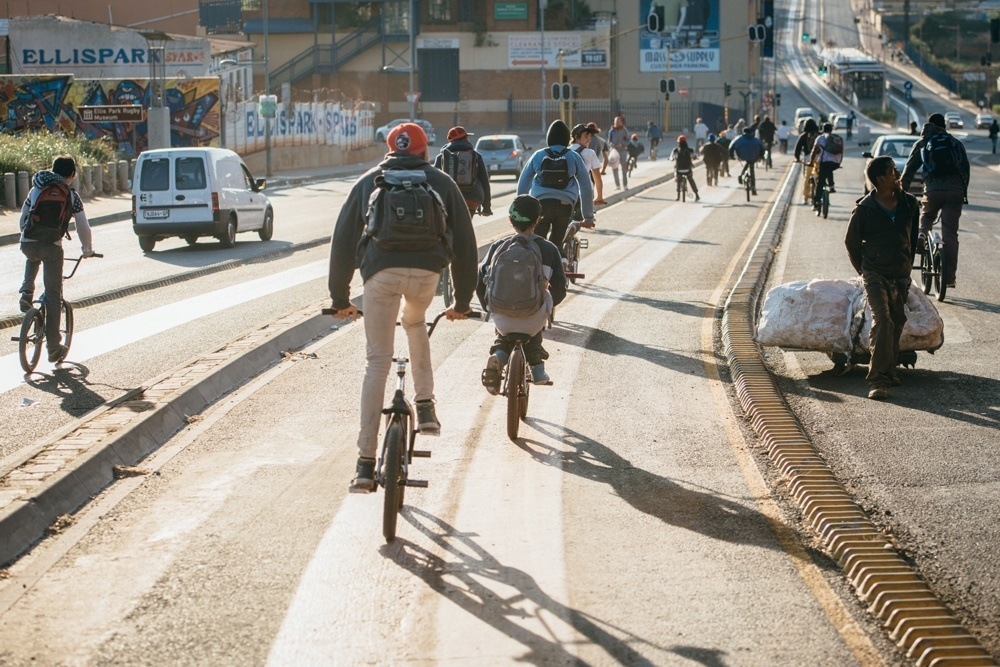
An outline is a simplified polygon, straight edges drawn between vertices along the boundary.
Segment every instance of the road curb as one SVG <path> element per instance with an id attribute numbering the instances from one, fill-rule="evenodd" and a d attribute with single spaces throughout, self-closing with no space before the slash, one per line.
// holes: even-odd
<path id="1" fill-rule="evenodd" d="M 299 348 L 330 330 L 332 319 L 316 313 L 316 306 L 310 306 L 231 342 L 211 353 L 200 355 L 85 416 L 40 443 L 5 476 L 0 490 L 12 495 L 20 485 L 29 487 L 22 496 L 9 502 L 0 511 L 0 564 L 7 564 L 28 550 L 41 539 L 59 517 L 72 513 L 97 495 L 115 479 L 116 469 L 135 466 L 165 443 L 187 424 L 191 417 L 261 372 L 282 360 L 283 354 Z"/>

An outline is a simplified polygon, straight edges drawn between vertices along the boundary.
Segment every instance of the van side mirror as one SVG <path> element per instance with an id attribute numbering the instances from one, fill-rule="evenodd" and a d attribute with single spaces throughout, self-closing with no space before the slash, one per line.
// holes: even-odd
<path id="1" fill-rule="evenodd" d="M 862 155 L 862 157 L 867 158 L 872 158 L 873 156 L 874 155 L 870 152 L 863 152 Z"/>
<path id="2" fill-rule="evenodd" d="M 266 180 L 261 178 L 260 179 L 256 179 L 255 184 L 255 191 L 261 191 L 265 190 L 266 186 Z"/>

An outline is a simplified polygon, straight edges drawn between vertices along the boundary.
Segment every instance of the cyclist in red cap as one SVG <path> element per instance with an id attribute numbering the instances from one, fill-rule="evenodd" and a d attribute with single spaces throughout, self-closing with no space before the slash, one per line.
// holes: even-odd
<path id="1" fill-rule="evenodd" d="M 693 170 L 694 150 L 688 146 L 685 135 L 680 135 L 677 140 L 678 145 L 672 152 L 671 159 L 675 161 L 675 179 L 686 178 L 695 196 L 695 201 L 700 201 L 700 197 L 697 186 L 693 177 Z M 680 199 L 679 191 L 676 198 Z"/>

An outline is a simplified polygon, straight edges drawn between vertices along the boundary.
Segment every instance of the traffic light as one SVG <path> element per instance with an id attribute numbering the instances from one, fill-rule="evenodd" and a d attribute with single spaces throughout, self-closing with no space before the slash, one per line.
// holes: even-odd
<path id="1" fill-rule="evenodd" d="M 575 99 L 573 100 L 579 99 L 579 87 L 573 84 L 572 89 L 572 95 L 571 99 Z"/>
<path id="2" fill-rule="evenodd" d="M 760 24 L 754 24 L 749 26 L 748 27 L 748 36 L 750 42 L 763 42 L 766 37 L 766 29 L 764 25 Z"/>
<path id="3" fill-rule="evenodd" d="M 664 7 L 660 6 L 652 8 L 647 16 L 646 27 L 649 32 L 654 33 L 661 33 L 664 27 Z"/>
<path id="4" fill-rule="evenodd" d="M 567 83 L 561 83 L 561 100 L 568 100 L 572 99 L 572 88 L 571 84 Z"/>
<path id="5" fill-rule="evenodd" d="M 725 83 L 724 86 L 724 96 L 728 98 L 731 94 L 731 86 L 729 83 Z"/>
<path id="6" fill-rule="evenodd" d="M 561 84 L 557 83 L 553 83 L 551 89 L 551 93 L 552 99 L 557 100 L 561 100 Z"/>
<path id="7" fill-rule="evenodd" d="M 672 78 L 668 79 L 662 78 L 660 80 L 660 93 L 672 93 L 676 91 L 676 81 Z"/>
<path id="8" fill-rule="evenodd" d="M 992 18 L 990 22 L 991 43 L 1000 43 L 1000 18 Z"/>
<path id="9" fill-rule="evenodd" d="M 810 40 L 810 36 L 809 33 L 803 33 L 801 39 L 804 43 L 805 42 Z"/>
<path id="10" fill-rule="evenodd" d="M 782 94 L 779 93 L 775 94 L 775 106 L 780 106 L 781 104 L 781 95 Z"/>

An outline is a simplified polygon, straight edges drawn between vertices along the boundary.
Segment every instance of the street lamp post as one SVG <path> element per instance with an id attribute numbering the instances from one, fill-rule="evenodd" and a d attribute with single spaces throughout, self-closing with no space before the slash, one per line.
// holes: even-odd
<path id="1" fill-rule="evenodd" d="M 269 41 L 269 0 L 263 0 L 262 13 L 263 44 L 264 48 L 265 94 L 270 95 Z M 265 135 L 266 177 L 270 178 L 272 174 L 271 149 L 271 120 L 269 117 L 265 119 Z"/>
<path id="2" fill-rule="evenodd" d="M 547 4 L 547 0 L 538 0 L 538 4 L 540 17 L 540 52 L 541 74 L 541 128 L 543 135 L 547 132 L 546 114 L 546 96 L 547 92 L 545 46 L 545 11 Z"/>
<path id="3" fill-rule="evenodd" d="M 409 119 L 411 123 L 415 121 L 415 114 L 416 98 L 414 88 L 415 50 L 415 0 L 409 0 L 409 76 L 409 90 L 408 94 L 409 110 Z"/>

